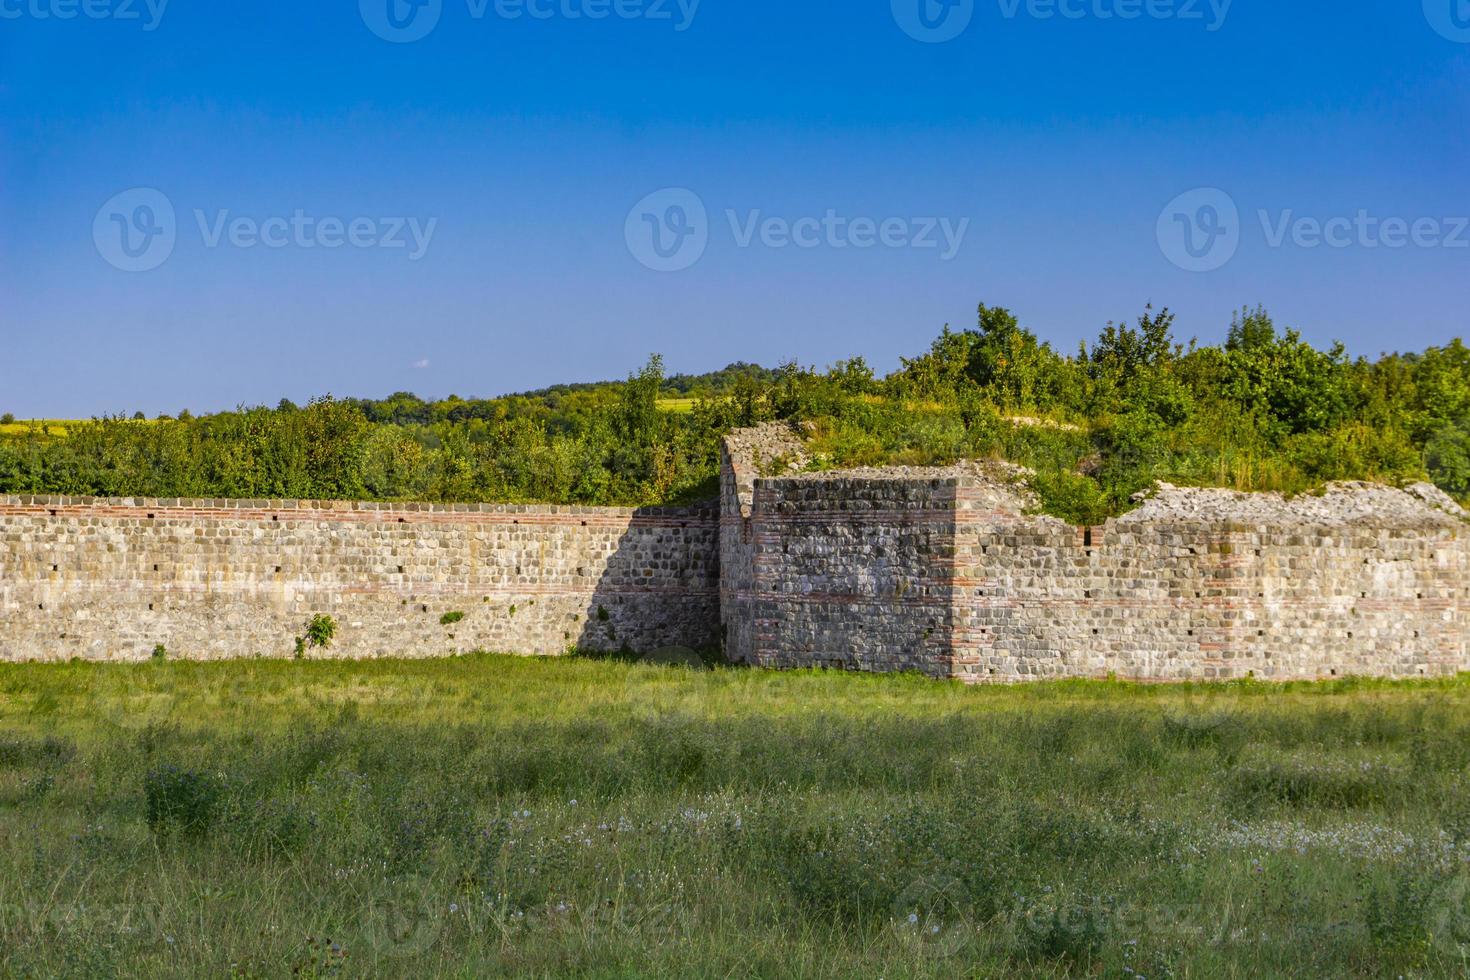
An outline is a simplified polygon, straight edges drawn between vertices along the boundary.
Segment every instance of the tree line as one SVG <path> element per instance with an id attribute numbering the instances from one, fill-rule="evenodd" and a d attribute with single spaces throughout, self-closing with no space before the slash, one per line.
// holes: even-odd
<path id="1" fill-rule="evenodd" d="M 930 347 L 881 378 L 859 357 L 820 371 L 791 364 L 775 370 L 740 363 L 710 375 L 667 377 L 657 356 L 625 382 L 564 386 L 495 399 L 426 401 L 404 392 L 379 400 L 333 399 L 173 418 L 105 417 L 53 431 L 36 424 L 0 437 L 0 492 L 116 496 L 284 498 L 533 502 L 629 505 L 687 502 L 715 495 L 719 436 L 736 427 L 774 419 L 800 423 L 818 466 L 943 463 L 966 457 L 1006 458 L 1034 469 L 1033 485 L 1049 513 L 1090 523 L 1128 508 L 1132 496 L 1156 481 L 1302 493 L 1332 479 L 1431 480 L 1459 499 L 1470 498 L 1470 351 L 1461 340 L 1417 353 L 1350 359 L 1340 345 L 1320 351 L 1258 309 L 1239 312 L 1223 345 L 1179 343 L 1170 312 L 1147 310 L 1133 323 L 1111 323 L 1074 353 L 1061 353 L 1022 326 L 1009 310 L 981 304 L 975 328 L 943 331 Z M 696 398 L 691 410 L 665 411 L 660 399 Z"/>

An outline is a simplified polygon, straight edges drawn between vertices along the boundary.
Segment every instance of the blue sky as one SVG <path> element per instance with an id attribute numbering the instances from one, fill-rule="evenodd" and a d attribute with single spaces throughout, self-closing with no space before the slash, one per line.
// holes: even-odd
<path id="1" fill-rule="evenodd" d="M 1043 337 L 1066 349 L 1151 302 L 1176 310 L 1182 335 L 1218 341 L 1235 307 L 1259 303 L 1318 343 L 1342 339 L 1355 354 L 1422 347 L 1465 334 L 1470 282 L 1470 6 L 1463 0 L 1344 5 L 1313 0 L 960 0 L 848 0 L 844 3 L 680 0 L 434 0 L 417 10 L 406 1 L 0 0 L 0 408 L 25 417 L 215 409 L 323 394 L 489 395 L 562 381 L 623 377 L 656 350 L 675 371 L 707 371 L 737 359 L 822 365 L 860 353 L 884 371 L 925 346 L 944 324 L 971 326 L 977 301 L 1007 305 Z"/>

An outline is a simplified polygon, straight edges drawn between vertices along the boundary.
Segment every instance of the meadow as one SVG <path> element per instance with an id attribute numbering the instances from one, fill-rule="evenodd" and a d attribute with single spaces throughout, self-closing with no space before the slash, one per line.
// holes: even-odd
<path id="1" fill-rule="evenodd" d="M 1459 976 L 1470 967 L 1470 680 L 1146 687 L 1100 681 L 975 690 L 911 677 L 684 669 L 573 657 L 549 661 L 483 655 L 436 661 L 0 665 L 0 976 L 541 976 L 1072 977 Z"/>

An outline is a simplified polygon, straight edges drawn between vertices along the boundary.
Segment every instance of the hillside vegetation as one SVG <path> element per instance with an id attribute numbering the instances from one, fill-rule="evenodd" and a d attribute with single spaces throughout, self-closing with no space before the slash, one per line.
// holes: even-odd
<path id="1" fill-rule="evenodd" d="M 881 379 L 859 357 L 822 371 L 790 365 L 775 371 L 740 363 L 713 375 L 665 377 L 659 357 L 627 382 L 567 386 L 489 400 L 425 401 L 407 393 L 377 401 L 321 399 L 313 403 L 153 420 L 118 417 L 56 427 L 12 425 L 0 431 L 0 492 L 125 496 L 362 498 L 390 500 L 543 502 L 632 505 L 688 501 L 715 493 L 719 436 L 737 426 L 775 419 L 801 424 L 819 466 L 948 462 L 961 457 L 1002 457 L 1035 469 L 1034 487 L 1049 512 L 1080 522 L 1097 522 L 1130 506 L 1130 497 L 1158 481 L 1297 493 L 1340 478 L 1398 482 L 1428 478 L 1459 499 L 1470 497 L 1470 350 L 1460 341 L 1422 352 L 1353 360 L 1339 347 L 1319 351 L 1257 309 L 1238 314 L 1223 346 L 1177 342 L 1170 312 L 1148 310 L 1133 324 L 1108 324 L 1095 341 L 1069 356 L 1042 342 L 1005 309 L 981 305 L 976 329 L 943 332 L 931 347 Z"/>

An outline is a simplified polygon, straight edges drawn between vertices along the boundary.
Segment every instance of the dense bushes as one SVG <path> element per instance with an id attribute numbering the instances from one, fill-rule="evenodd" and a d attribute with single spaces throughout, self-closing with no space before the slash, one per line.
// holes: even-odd
<path id="1" fill-rule="evenodd" d="M 0 442 L 0 491 L 116 496 L 362 499 L 642 504 L 708 495 L 717 465 L 717 439 L 711 431 L 698 429 L 693 415 L 658 411 L 662 367 L 657 359 L 629 383 L 562 395 L 525 396 L 473 403 L 455 399 L 429 404 L 402 393 L 380 403 L 320 399 L 301 409 L 288 403 L 194 418 L 143 420 L 111 417 L 69 427 L 63 439 L 39 431 Z"/>
<path id="2" fill-rule="evenodd" d="M 981 305 L 976 331 L 945 331 L 925 355 L 905 361 L 901 370 L 873 389 L 881 397 L 832 407 L 830 389 L 841 386 L 837 375 L 789 374 L 789 413 L 818 421 L 816 447 L 823 458 L 837 465 L 892 460 L 940 463 L 956 456 L 998 456 L 1038 470 L 1034 485 L 1049 512 L 1086 522 L 1126 508 L 1132 496 L 1157 481 L 1298 493 L 1338 478 L 1398 481 L 1429 478 L 1462 499 L 1470 492 L 1470 350 L 1460 341 L 1419 354 L 1385 356 L 1377 361 L 1349 360 L 1340 346 L 1319 352 L 1292 331 L 1279 331 L 1264 310 L 1241 311 L 1221 347 L 1176 344 L 1170 313 L 1147 310 L 1135 326 L 1110 324 L 1074 357 L 1062 356 L 1021 327 L 1008 312 Z"/>
<path id="3" fill-rule="evenodd" d="M 821 372 L 788 366 L 776 372 L 741 363 L 709 376 L 665 378 L 658 357 L 625 383 L 568 386 L 498 399 L 425 401 L 404 392 L 380 401 L 332 400 L 174 419 L 107 418 L 68 427 L 64 436 L 38 428 L 0 441 L 0 491 L 116 496 L 345 498 L 624 504 L 686 501 L 714 494 L 719 436 L 735 427 L 774 418 L 803 423 L 819 466 L 944 463 L 963 456 L 1003 457 L 1036 469 L 1035 485 L 1048 511 L 1078 521 L 1095 521 L 1126 508 L 1132 495 L 1158 481 L 1298 493 L 1332 479 L 1433 480 L 1457 497 L 1470 497 L 1470 350 L 1460 341 L 1421 353 L 1351 361 L 1340 346 L 1320 352 L 1258 310 L 1238 314 L 1221 347 L 1177 343 L 1170 312 L 1147 310 L 1135 325 L 1111 324 L 1072 357 L 1053 351 L 1005 309 L 981 305 L 976 330 L 944 331 L 928 351 L 881 380 L 860 357 Z"/>

